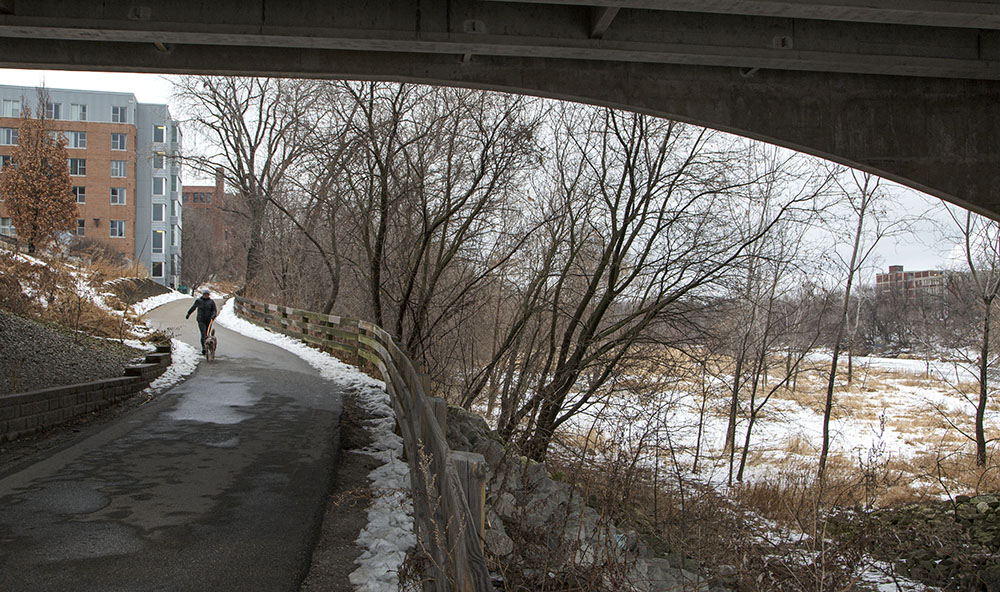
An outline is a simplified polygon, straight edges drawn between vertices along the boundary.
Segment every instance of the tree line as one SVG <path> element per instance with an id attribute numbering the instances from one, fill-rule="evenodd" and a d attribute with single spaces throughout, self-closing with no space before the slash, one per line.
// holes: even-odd
<path id="1" fill-rule="evenodd" d="M 824 403 L 826 426 L 846 367 L 849 382 L 854 353 L 875 348 L 927 352 L 943 346 L 969 353 L 969 342 L 980 346 L 974 360 L 992 364 L 990 321 L 997 289 L 995 224 L 970 214 L 966 221 L 971 272 L 952 283 L 952 301 L 900 306 L 860 282 L 879 240 L 905 229 L 906 219 L 888 213 L 892 195 L 878 178 L 774 147 L 674 121 L 605 108 L 481 91 L 405 84 L 195 76 L 181 79 L 175 89 L 201 153 L 185 157 L 189 167 L 209 173 L 222 166 L 228 192 L 223 204 L 238 247 L 236 257 L 209 244 L 185 244 L 184 268 L 199 269 L 202 279 L 230 277 L 244 282 L 250 295 L 277 303 L 371 320 L 386 329 L 432 377 L 437 393 L 467 408 L 480 407 L 494 417 L 500 433 L 537 461 L 545 458 L 561 426 L 594 405 L 656 375 L 683 376 L 691 389 L 716 398 L 724 390 L 729 419 L 726 440 L 732 479 L 742 479 L 755 423 L 776 391 L 794 388 L 809 353 L 823 347 L 831 352 Z M 825 432 L 819 472 L 822 477 L 830 438 Z M 981 417 L 975 437 L 986 463 Z M 982 372 L 983 404 L 990 394 L 988 371 Z M 966 321 L 978 314 L 975 331 Z"/>

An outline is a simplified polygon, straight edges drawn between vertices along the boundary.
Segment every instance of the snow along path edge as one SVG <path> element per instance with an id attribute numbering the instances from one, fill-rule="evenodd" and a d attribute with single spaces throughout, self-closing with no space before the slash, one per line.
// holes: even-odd
<path id="1" fill-rule="evenodd" d="M 349 577 L 357 592 L 396 592 L 398 588 L 398 572 L 407 554 L 416 544 L 413 523 L 408 464 L 402 460 L 403 441 L 394 432 L 395 417 L 383 383 L 368 376 L 355 367 L 344 363 L 328 354 L 308 346 L 303 342 L 256 325 L 236 316 L 233 299 L 229 299 L 224 305 L 216 320 L 221 326 L 249 337 L 275 345 L 298 356 L 318 370 L 323 378 L 337 381 L 352 388 L 357 395 L 358 404 L 374 417 L 365 426 L 371 437 L 372 445 L 363 452 L 384 461 L 368 474 L 374 492 L 372 505 L 368 511 L 368 523 L 355 541 L 363 552 L 356 562 L 359 566 Z"/>

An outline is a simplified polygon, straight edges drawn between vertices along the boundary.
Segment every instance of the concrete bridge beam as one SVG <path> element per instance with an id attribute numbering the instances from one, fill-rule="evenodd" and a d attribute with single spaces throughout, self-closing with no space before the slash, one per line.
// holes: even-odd
<path id="1" fill-rule="evenodd" d="M 344 2 L 305 0 L 294 4 L 264 0 L 164 0 L 148 6 L 122 1 L 96 3 L 56 0 L 0 1 L 0 66 L 15 67 L 393 80 L 502 90 L 632 109 L 757 138 L 867 170 L 995 217 L 1000 217 L 1000 4 L 989 2 L 918 0 L 902 4 L 888 0 L 845 0 L 817 2 L 802 0 L 594 0 L 583 6 L 571 0 L 431 0 Z"/>

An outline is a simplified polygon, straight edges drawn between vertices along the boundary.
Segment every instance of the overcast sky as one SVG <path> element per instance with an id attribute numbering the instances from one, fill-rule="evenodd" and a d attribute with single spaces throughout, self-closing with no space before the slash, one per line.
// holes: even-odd
<path id="1" fill-rule="evenodd" d="M 158 103 L 170 105 L 174 116 L 178 115 L 176 107 L 171 104 L 171 76 L 154 74 L 0 69 L 0 84 L 28 86 L 37 86 L 43 83 L 50 88 L 127 92 L 134 93 L 139 101 L 145 103 Z M 891 264 L 901 264 L 908 270 L 934 269 L 943 266 L 955 242 L 943 239 L 930 223 L 917 224 L 915 236 L 887 240 L 877 251 L 878 267 L 883 268 Z M 900 188 L 899 192 L 903 195 L 899 214 L 922 212 L 941 202 L 935 199 L 913 191 Z M 187 184 L 212 184 L 211 180 L 184 178 Z"/>

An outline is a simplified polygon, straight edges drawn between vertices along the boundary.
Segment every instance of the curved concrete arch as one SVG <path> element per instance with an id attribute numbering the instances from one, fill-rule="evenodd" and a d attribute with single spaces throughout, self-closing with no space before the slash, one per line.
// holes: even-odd
<path id="1" fill-rule="evenodd" d="M 594 0 L 590 6 L 571 0 L 379 0 L 348 2 L 301 0 L 292 12 L 285 3 L 262 0 L 161 0 L 154 6 L 38 0 L 29 4 L 0 0 L 0 66 L 36 68 L 312 77 L 404 81 L 490 89 L 618 107 L 671 118 L 770 142 L 868 171 L 993 217 L 1000 217 L 1000 3 L 919 0 L 902 8 L 893 0 L 767 0 Z"/>

